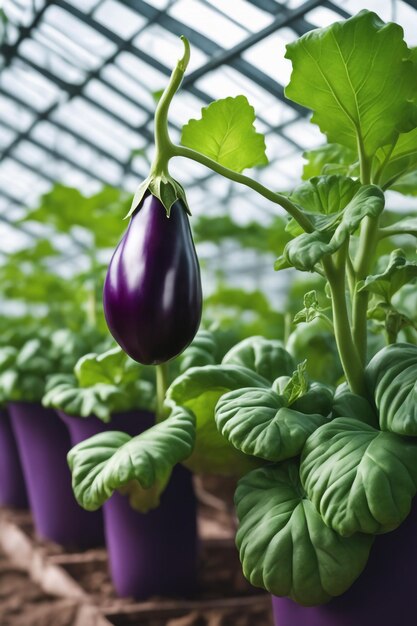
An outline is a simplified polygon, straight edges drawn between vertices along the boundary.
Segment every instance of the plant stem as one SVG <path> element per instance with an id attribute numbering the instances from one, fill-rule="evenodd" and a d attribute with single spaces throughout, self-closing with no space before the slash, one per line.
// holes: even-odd
<path id="1" fill-rule="evenodd" d="M 367 276 L 373 260 L 378 239 L 378 218 L 368 216 L 363 220 L 359 241 L 359 246 L 356 261 L 356 285 L 360 281 L 364 280 Z M 353 295 L 352 310 L 352 325 L 353 339 L 363 364 L 366 362 L 367 350 L 367 314 L 369 294 L 367 291 L 358 292 L 356 286 Z"/>
<path id="2" fill-rule="evenodd" d="M 172 145 L 173 152 L 172 156 L 180 156 L 185 157 L 200 163 L 210 169 L 226 178 L 244 185 L 254 190 L 264 197 L 285 209 L 298 223 L 302 227 L 305 232 L 314 232 L 314 226 L 308 217 L 292 202 L 284 195 L 274 192 L 251 178 L 247 176 L 229 169 L 210 158 L 190 148 L 177 145 Z"/>
<path id="3" fill-rule="evenodd" d="M 154 121 L 155 151 L 155 155 L 153 163 L 151 167 L 151 174 L 168 174 L 168 162 L 173 155 L 173 145 L 170 139 L 168 129 L 168 115 L 169 107 L 174 96 L 180 86 L 190 58 L 190 48 L 188 40 L 183 36 L 180 37 L 184 45 L 184 53 L 177 63 L 171 74 L 170 80 L 161 97 L 156 108 Z"/>
<path id="4" fill-rule="evenodd" d="M 347 249 L 342 249 L 335 257 L 335 262 L 329 257 L 324 257 L 322 261 L 330 287 L 332 298 L 332 304 L 334 328 L 335 336 L 339 354 L 344 372 L 349 385 L 352 391 L 359 395 L 366 396 L 366 391 L 364 379 L 364 369 L 352 337 L 346 300 L 345 285 L 345 260 Z"/>
<path id="5" fill-rule="evenodd" d="M 168 363 L 164 363 L 156 366 L 156 390 L 157 394 L 156 411 L 156 418 L 157 422 L 163 420 L 165 416 L 165 412 L 164 405 L 166 393 L 168 386 Z"/>

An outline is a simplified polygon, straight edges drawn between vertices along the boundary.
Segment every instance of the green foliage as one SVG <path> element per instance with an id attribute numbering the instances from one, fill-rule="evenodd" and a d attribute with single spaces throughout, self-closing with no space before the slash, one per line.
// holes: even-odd
<path id="1" fill-rule="evenodd" d="M 321 427 L 312 434 L 307 441 L 302 454 L 300 472 L 302 482 L 308 496 L 326 524 L 343 536 L 351 536 L 359 532 L 373 534 L 391 531 L 401 524 L 410 511 L 412 499 L 417 491 L 417 440 L 405 439 L 395 434 L 382 432 L 363 422 L 352 418 L 340 417 Z"/>
<path id="2" fill-rule="evenodd" d="M 267 164 L 268 160 L 265 153 L 265 140 L 263 134 L 257 133 L 254 126 L 255 118 L 255 112 L 244 96 L 238 96 L 215 101 L 208 106 L 202 109 L 202 117 L 198 120 L 191 120 L 183 127 L 181 141 L 182 145 L 194 149 L 221 164 L 237 172 L 241 172 L 247 168 Z"/>
<path id="3" fill-rule="evenodd" d="M 280 461 L 299 455 L 309 435 L 327 420 L 325 416 L 317 414 L 310 410 L 308 415 L 290 408 L 285 398 L 271 389 L 253 388 L 244 388 L 235 390 L 225 394 L 221 397 L 216 406 L 216 420 L 217 426 L 222 435 L 234 446 L 246 454 L 270 461 Z"/>
<path id="4" fill-rule="evenodd" d="M 73 490 L 79 504 L 88 510 L 96 510 L 117 490 L 128 496 L 132 507 L 144 513 L 158 506 L 160 496 L 168 483 L 174 465 L 188 457 L 193 449 L 194 439 L 194 419 L 191 413 L 184 409 L 176 409 L 169 418 L 133 438 L 123 432 L 111 431 L 100 433 L 74 447 L 68 454 L 68 461 L 72 474 Z"/>
<path id="5" fill-rule="evenodd" d="M 310 379 L 330 384 L 335 384 L 342 375 L 342 370 L 333 333 L 329 328 L 328 322 L 317 316 L 314 320 L 308 323 L 304 322 L 299 323 L 295 329 L 290 335 L 286 344 L 286 348 L 293 357 L 296 362 L 306 359 L 306 370 Z"/>
<path id="6" fill-rule="evenodd" d="M 278 466 L 274 465 L 254 470 L 240 480 L 235 497 L 239 526 L 236 540 L 239 551 L 244 573 L 253 586 L 264 588 L 275 595 L 288 596 L 298 603 L 306 606 L 320 604 L 345 592 L 364 569 L 374 537 L 358 534 L 349 538 L 342 537 L 326 525 L 312 503 L 305 495 L 299 480 L 298 466 L 296 462 L 287 462 Z"/>
<path id="7" fill-rule="evenodd" d="M 366 371 L 368 387 L 371 394 L 374 399 L 379 415 L 379 423 L 381 429 L 408 436 L 417 436 L 417 346 L 405 343 L 398 343 L 386 347 L 376 354 L 368 365 Z"/>
<path id="8" fill-rule="evenodd" d="M 205 242 L 210 242 L 217 245 L 225 241 L 229 240 L 239 244 L 243 248 L 256 250 L 263 253 L 271 252 L 277 254 L 282 250 L 290 238 L 285 229 L 287 220 L 279 216 L 274 217 L 272 221 L 266 225 L 260 223 L 256 221 L 252 221 L 244 225 L 237 224 L 229 215 L 214 216 L 206 215 L 200 215 L 192 220 L 192 227 L 194 238 L 196 243 Z"/>
<path id="9" fill-rule="evenodd" d="M 268 387 L 268 381 L 250 369 L 238 365 L 222 364 L 223 365 L 198 367 L 189 369 L 172 383 L 167 393 L 168 402 L 176 406 L 182 406 L 192 411 L 196 419 L 196 440 L 194 452 L 184 465 L 199 473 L 219 473 L 227 475 L 241 475 L 255 466 L 255 461 L 240 453 L 223 438 L 217 430 L 214 417 L 216 403 L 223 394 L 229 391 L 246 387 Z"/>
<path id="10" fill-rule="evenodd" d="M 0 402 L 15 401 L 40 402 L 45 391 L 48 376 L 55 374 L 65 374 L 70 372 L 80 355 L 102 340 L 94 329 L 85 328 L 85 335 L 72 332 L 66 329 L 52 331 L 45 329 L 25 341 L 17 348 L 6 346 L 0 349 L 1 354 L 0 361 Z"/>
<path id="11" fill-rule="evenodd" d="M 105 187 L 99 192 L 89 197 L 85 196 L 76 189 L 59 184 L 56 184 L 50 192 L 41 197 L 39 206 L 28 212 L 23 221 L 34 221 L 51 225 L 57 231 L 61 233 L 70 233 L 75 226 L 81 227 L 88 231 L 93 236 L 93 246 L 98 248 L 115 247 L 124 229 L 122 219 L 126 213 L 130 203 L 131 196 L 125 192 L 111 187 Z"/>
<path id="12" fill-rule="evenodd" d="M 315 149 L 304 152 L 303 157 L 307 161 L 304 165 L 302 178 L 305 180 L 326 174 L 341 174 L 349 176 L 356 176 L 358 172 L 357 152 L 339 144 L 326 144 Z"/>
<path id="13" fill-rule="evenodd" d="M 393 23 L 385 24 L 374 12 L 362 11 L 355 16 L 343 22 L 337 22 L 328 27 L 311 31 L 287 47 L 286 57 L 292 61 L 293 69 L 291 80 L 286 89 L 287 97 L 313 110 L 312 120 L 328 138 L 329 142 L 340 144 L 356 151 L 359 143 L 367 157 L 371 157 L 380 148 L 391 145 L 397 138 L 399 132 L 407 132 L 412 128 L 414 112 L 412 101 L 416 94 L 413 63 L 408 59 L 410 53 L 404 41 L 402 28 Z M 391 96 L 395 88 L 395 97 Z"/>
<path id="14" fill-rule="evenodd" d="M 351 392 L 347 384 L 343 382 L 336 390 L 333 401 L 332 413 L 333 417 L 347 417 L 362 421 L 367 424 L 374 427 L 378 428 L 378 417 L 374 407 L 369 402 L 367 399 Z"/>
<path id="15" fill-rule="evenodd" d="M 74 376 L 54 376 L 48 381 L 45 394 L 42 401 L 44 406 L 59 409 L 72 416 L 85 418 L 93 415 L 105 422 L 109 422 L 114 414 L 134 409 L 155 410 L 155 383 L 148 380 L 145 374 L 145 368 L 128 357 L 118 346 L 101 354 L 91 353 L 82 356 L 74 366 Z"/>
<path id="16" fill-rule="evenodd" d="M 373 185 L 365 185 L 360 188 L 349 202 L 335 215 L 330 215 L 320 221 L 318 229 L 311 233 L 305 233 L 298 236 L 286 245 L 283 256 L 278 259 L 275 265 L 276 271 L 285 268 L 289 265 L 303 271 L 313 271 L 316 265 L 324 257 L 335 253 L 345 242 L 351 234 L 355 232 L 364 218 L 368 216 L 377 217 L 382 211 L 384 207 L 384 196 L 380 189 Z"/>
<path id="17" fill-rule="evenodd" d="M 258 373 L 258 374 L 272 383 L 275 378 L 284 375 L 291 375 L 295 367 L 295 363 L 280 341 L 274 340 L 268 340 L 262 337 L 257 336 L 247 338 L 234 346 L 223 358 L 223 364 L 242 366 Z"/>

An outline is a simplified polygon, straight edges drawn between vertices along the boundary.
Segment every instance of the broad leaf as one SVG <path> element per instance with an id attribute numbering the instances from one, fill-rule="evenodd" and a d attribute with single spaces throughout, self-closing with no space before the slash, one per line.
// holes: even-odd
<path id="1" fill-rule="evenodd" d="M 69 415 L 80 417 L 96 416 L 104 422 L 109 422 L 112 415 L 118 413 L 134 409 L 153 410 L 155 403 L 155 393 L 153 385 L 146 381 L 140 380 L 134 384 L 126 385 L 118 385 L 106 383 L 97 383 L 87 387 L 79 387 L 73 376 L 66 376 L 58 375 L 49 381 L 46 392 L 42 399 L 42 404 L 46 407 L 62 410 Z"/>
<path id="2" fill-rule="evenodd" d="M 342 536 L 351 536 L 359 532 L 372 534 L 388 532 L 398 527 L 410 512 L 411 502 L 417 490 L 417 440 L 403 438 L 395 434 L 382 432 L 361 421 L 344 417 L 340 417 L 321 427 L 312 434 L 307 441 L 302 456 L 300 470 L 301 479 L 306 492 L 325 522 Z"/>
<path id="3" fill-rule="evenodd" d="M 247 168 L 267 164 L 268 160 L 265 153 L 265 140 L 263 135 L 257 132 L 254 126 L 255 114 L 253 107 L 249 104 L 245 96 L 227 98 L 213 102 L 207 107 L 202 109 L 202 117 L 198 120 L 191 119 L 183 128 L 181 141 L 182 145 L 194 149 L 221 164 L 237 172 L 241 172 Z"/>
<path id="4" fill-rule="evenodd" d="M 405 343 L 398 343 L 384 348 L 376 354 L 366 368 L 366 377 L 369 390 L 375 401 L 379 414 L 379 421 L 381 429 L 408 436 L 417 436 L 417 346 Z"/>
<path id="5" fill-rule="evenodd" d="M 134 381 L 140 377 L 142 367 L 132 360 L 118 347 L 117 347 L 100 354 L 92 353 L 86 355 L 79 360 L 76 365 L 74 371 L 80 386 L 81 387 L 89 387 L 99 383 L 114 385 Z"/>
<path id="6" fill-rule="evenodd" d="M 404 285 L 417 279 L 417 262 L 408 262 L 403 252 L 400 248 L 392 252 L 390 256 L 387 268 L 383 273 L 375 275 L 368 276 L 365 281 L 358 286 L 358 291 L 368 291 L 378 296 L 385 302 L 390 303 L 393 295 Z"/>
<path id="7" fill-rule="evenodd" d="M 318 230 L 328 229 L 333 219 L 320 219 L 320 215 L 328 216 L 332 214 L 339 214 L 351 201 L 361 186 L 360 182 L 344 176 L 321 176 L 315 177 L 294 189 L 290 196 L 291 200 L 303 208 L 314 222 Z M 287 227 L 287 231 L 293 235 L 297 235 L 304 232 L 295 220 L 291 219 Z"/>
<path id="8" fill-rule="evenodd" d="M 223 358 L 223 364 L 243 366 L 256 372 L 261 376 L 272 382 L 279 376 L 287 375 L 291 376 L 295 368 L 295 363 L 293 359 L 283 346 L 282 342 L 275 340 L 269 340 L 259 336 L 254 336 L 246 339 L 235 345 Z"/>
<path id="9" fill-rule="evenodd" d="M 194 439 L 194 419 L 191 413 L 183 409 L 176 409 L 168 419 L 156 425 L 139 435 L 133 438 L 123 432 L 111 431 L 100 433 L 78 444 L 68 453 L 68 461 L 72 474 L 72 483 L 75 496 L 80 505 L 89 510 L 97 509 L 117 490 L 129 495 L 130 502 L 133 507 L 143 512 L 158 506 L 160 496 L 167 484 L 174 465 L 188 457 L 193 449 Z"/>
<path id="10" fill-rule="evenodd" d="M 378 418 L 374 409 L 368 401 L 367 399 L 351 392 L 347 383 L 342 383 L 337 389 L 334 395 L 332 410 L 332 417 L 349 417 L 366 423 L 374 427 L 378 427 Z"/>
<path id="11" fill-rule="evenodd" d="M 382 187 L 388 188 L 397 186 L 401 189 L 401 180 L 403 176 L 417 169 L 417 128 L 415 128 L 407 133 L 400 134 L 393 149 L 389 146 L 380 149 L 376 154 L 376 158 L 380 167 L 383 166 L 378 182 Z M 384 166 L 385 160 L 387 162 Z"/>
<path id="12" fill-rule="evenodd" d="M 319 426 L 326 422 L 326 418 L 318 414 L 304 414 L 286 406 L 285 399 L 271 389 L 247 388 L 229 392 L 222 396 L 216 406 L 216 420 L 217 426 L 222 435 L 234 446 L 246 454 L 255 456 L 270 461 L 278 461 L 293 457 L 300 453 L 308 437 Z"/>
<path id="13" fill-rule="evenodd" d="M 369 216 L 375 217 L 381 213 L 384 207 L 384 195 L 378 187 L 371 185 L 362 186 L 342 212 L 339 223 L 334 229 L 334 219 L 330 222 L 328 230 L 315 231 L 311 233 L 304 233 L 288 243 L 284 251 L 283 257 L 279 258 L 275 265 L 275 269 L 281 269 L 289 264 L 300 270 L 313 271 L 314 267 L 324 256 L 333 254 L 339 249 L 350 235 L 356 231 L 364 217 Z"/>
<path id="14" fill-rule="evenodd" d="M 215 421 L 215 407 L 220 397 L 229 391 L 246 387 L 269 387 L 268 381 L 249 369 L 236 365 L 218 365 L 192 368 L 177 378 L 168 389 L 167 396 L 168 402 L 191 409 L 196 418 L 196 442 L 194 452 L 184 465 L 196 472 L 207 473 L 219 473 L 229 475 L 241 475 L 253 467 L 255 462 L 238 451 L 218 432 Z"/>
<path id="15" fill-rule="evenodd" d="M 356 176 L 358 172 L 357 155 L 356 151 L 350 149 L 338 144 L 326 144 L 315 149 L 304 152 L 303 157 L 308 162 L 304 164 L 302 178 L 305 180 L 326 174 L 340 174 L 348 176 Z"/>
<path id="16" fill-rule="evenodd" d="M 311 31 L 287 46 L 286 57 L 292 60 L 293 68 L 291 80 L 286 90 L 287 97 L 313 110 L 312 120 L 328 138 L 329 142 L 336 142 L 356 151 L 358 143 L 362 144 L 366 155 L 371 158 L 377 150 L 394 142 L 398 133 L 410 130 L 413 126 L 413 106 L 411 102 L 415 95 L 416 89 L 413 64 L 408 59 L 409 51 L 403 39 L 403 29 L 394 23 L 385 24 L 375 13 L 364 10 L 348 20 L 335 23 L 328 27 Z"/>
<path id="17" fill-rule="evenodd" d="M 213 333 L 206 330 L 200 329 L 197 334 L 192 343 L 179 357 L 179 366 L 180 372 L 184 372 L 193 367 L 198 367 L 206 365 L 212 365 L 216 363 L 216 359 L 217 345 Z"/>
<path id="18" fill-rule="evenodd" d="M 268 466 L 252 471 L 240 480 L 235 497 L 239 526 L 236 540 L 246 578 L 256 587 L 262 587 L 276 596 L 288 596 L 297 603 L 308 606 L 324 603 L 347 590 L 365 567 L 373 538 L 362 534 L 349 538 L 342 537 L 325 524 L 313 505 L 306 497 L 299 481 L 298 466 L 295 462 L 288 462 L 277 466 Z"/>

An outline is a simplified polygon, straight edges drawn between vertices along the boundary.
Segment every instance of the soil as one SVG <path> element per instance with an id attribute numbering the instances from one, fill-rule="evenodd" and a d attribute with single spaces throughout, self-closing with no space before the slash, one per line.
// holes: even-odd
<path id="1" fill-rule="evenodd" d="M 139 603 L 130 598 L 117 598 L 108 573 L 107 553 L 104 548 L 81 552 L 67 551 L 53 543 L 39 540 L 35 535 L 29 514 L 2 510 L 1 517 L 7 519 L 10 529 L 17 529 L 26 545 L 21 551 L 24 556 L 10 560 L 0 553 L 0 626 L 235 626 L 272 626 L 271 603 L 268 595 L 250 586 L 243 577 L 234 541 L 235 525 L 232 502 L 234 484 L 222 482 L 221 487 L 216 479 L 206 478 L 195 485 L 199 501 L 199 531 L 202 542 L 199 571 L 199 592 L 187 598 L 152 598 L 148 601 Z M 59 583 L 54 587 L 54 578 L 48 567 L 58 574 Z M 30 557 L 32 565 L 25 563 Z M 32 557 L 26 556 L 31 551 Z"/>

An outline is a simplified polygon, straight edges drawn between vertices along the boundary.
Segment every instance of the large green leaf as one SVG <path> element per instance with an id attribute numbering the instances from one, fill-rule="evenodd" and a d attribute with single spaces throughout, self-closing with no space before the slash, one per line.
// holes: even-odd
<path id="1" fill-rule="evenodd" d="M 100 354 L 94 353 L 87 354 L 80 359 L 76 364 L 74 371 L 80 387 L 90 387 L 96 384 L 101 383 L 113 385 L 136 381 L 140 376 L 142 367 L 131 359 L 122 351 L 120 347 L 117 347 Z"/>
<path id="2" fill-rule="evenodd" d="M 375 401 L 379 414 L 379 421 L 381 429 L 391 431 L 400 435 L 417 436 L 417 346 L 405 343 L 398 343 L 384 348 L 376 354 L 366 368 L 366 378 L 369 390 Z"/>
<path id="3" fill-rule="evenodd" d="M 197 334 L 192 343 L 179 357 L 179 368 L 180 372 L 184 372 L 193 367 L 198 367 L 206 365 L 212 365 L 216 363 L 216 353 L 218 349 L 215 337 L 212 333 L 204 329 L 200 329 Z"/>
<path id="4" fill-rule="evenodd" d="M 325 524 L 313 505 L 305 496 L 299 480 L 298 465 L 293 461 L 274 466 L 263 467 L 249 473 L 239 481 L 235 497 L 239 526 L 236 540 L 245 575 L 254 587 L 262 587 L 277 596 L 288 596 L 298 603 L 309 606 L 323 603 L 347 590 L 365 567 L 373 538 L 362 534 L 349 538 L 342 537 Z"/>
<path id="5" fill-rule="evenodd" d="M 229 391 L 246 387 L 269 387 L 270 383 L 253 371 L 237 365 L 220 365 L 212 366 L 208 366 L 192 368 L 177 378 L 168 389 L 167 396 L 168 403 L 186 407 L 192 411 L 196 418 L 196 442 L 193 454 L 184 464 L 195 472 L 208 473 L 217 473 L 233 475 L 240 475 L 254 467 L 255 461 L 238 451 L 218 432 L 215 421 L 215 407 L 221 396 Z"/>
<path id="6" fill-rule="evenodd" d="M 321 427 L 312 434 L 307 441 L 302 455 L 300 471 L 302 482 L 306 492 L 325 522 L 343 536 L 351 536 L 359 532 L 372 534 L 388 532 L 399 526 L 409 513 L 412 499 L 417 491 L 417 440 L 405 439 L 395 434 L 382 432 L 361 421 L 344 417 L 340 417 Z"/>
<path id="7" fill-rule="evenodd" d="M 375 294 L 385 302 L 390 303 L 393 295 L 404 285 L 417 279 L 417 262 L 408 262 L 403 252 L 400 248 L 392 252 L 390 256 L 387 268 L 383 273 L 369 276 L 358 287 L 358 291 L 368 291 Z"/>
<path id="8" fill-rule="evenodd" d="M 374 427 L 378 427 L 378 418 L 375 410 L 368 401 L 367 399 L 351 392 L 347 383 L 342 383 L 336 390 L 333 400 L 332 411 L 333 417 L 348 417 L 362 421 Z"/>
<path id="9" fill-rule="evenodd" d="M 286 406 L 284 398 L 271 389 L 246 388 L 232 391 L 222 396 L 216 406 L 216 421 L 218 429 L 227 440 L 239 450 L 247 454 L 271 461 L 279 461 L 298 455 L 301 451 L 308 437 L 319 426 L 327 421 L 326 417 L 318 414 L 304 414 Z"/>
<path id="10" fill-rule="evenodd" d="M 292 191 L 290 197 L 294 202 L 298 204 L 307 212 L 328 215 L 334 213 L 338 213 L 348 205 L 358 191 L 361 185 L 359 181 L 340 175 L 330 175 L 326 176 L 317 176 L 301 184 Z"/>
<path id="11" fill-rule="evenodd" d="M 279 376 L 291 375 L 295 368 L 295 363 L 292 357 L 284 348 L 282 342 L 275 340 L 266 339 L 260 336 L 254 336 L 246 339 L 240 342 L 230 349 L 223 359 L 223 364 L 243 366 L 258 373 L 261 376 L 272 382 Z"/>
<path id="12" fill-rule="evenodd" d="M 68 461 L 72 474 L 72 483 L 75 496 L 80 505 L 89 510 L 97 509 L 117 490 L 129 495 L 130 502 L 133 507 L 143 512 L 158 506 L 160 496 L 167 485 L 173 466 L 190 455 L 193 448 L 195 432 L 193 415 L 185 409 L 176 409 L 169 418 L 133 438 L 123 432 L 111 431 L 100 433 L 78 444 L 68 453 Z"/>
<path id="13" fill-rule="evenodd" d="M 313 110 L 313 120 L 327 136 L 329 141 L 341 144 L 355 150 L 359 141 L 368 157 L 372 157 L 379 148 L 394 143 L 398 133 L 413 129 L 413 106 L 411 102 L 416 92 L 414 69 L 409 57 L 409 51 L 403 39 L 403 29 L 394 23 L 385 24 L 375 13 L 364 10 L 348 20 L 335 23 L 328 27 L 311 31 L 287 46 L 286 56 L 294 63 L 291 81 L 286 90 L 287 97 Z"/>
<path id="14" fill-rule="evenodd" d="M 303 153 L 303 158 L 307 161 L 304 165 L 302 178 L 305 180 L 326 174 L 340 174 L 350 176 L 356 176 L 358 167 L 356 151 L 350 149 L 338 144 L 324 144 L 323 146 L 307 151 Z"/>
<path id="15" fill-rule="evenodd" d="M 314 267 L 324 256 L 333 254 L 341 247 L 351 233 L 355 232 L 363 219 L 367 216 L 377 217 L 384 209 L 384 196 L 380 188 L 373 185 L 367 185 L 360 188 L 339 216 L 338 224 L 331 215 L 327 231 L 325 226 L 313 232 L 300 235 L 288 243 L 281 258 L 277 260 L 275 266 L 277 270 L 285 268 L 289 265 L 305 271 L 312 271 Z"/>
<path id="16" fill-rule="evenodd" d="M 268 160 L 265 153 L 265 140 L 263 135 L 257 132 L 254 126 L 255 112 L 248 102 L 245 96 L 240 95 L 236 97 L 229 97 L 213 102 L 207 107 L 202 109 L 202 117 L 198 120 L 191 119 L 183 128 L 181 142 L 184 146 L 194 149 L 221 164 L 237 172 L 241 172 L 247 168 L 267 164 Z"/>
<path id="17" fill-rule="evenodd" d="M 379 179 L 379 184 L 386 188 L 397 186 L 401 191 L 401 180 L 404 175 L 417 170 L 417 128 L 415 128 L 407 133 L 400 134 L 393 148 L 389 146 L 380 149 L 377 153 L 376 157 L 380 167 L 383 166 Z"/>

